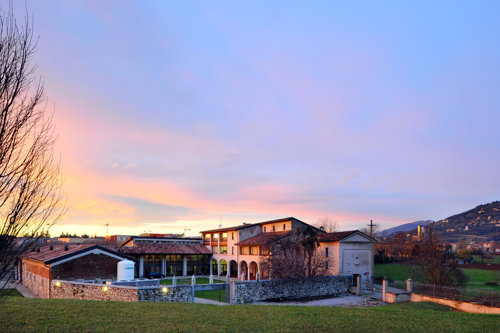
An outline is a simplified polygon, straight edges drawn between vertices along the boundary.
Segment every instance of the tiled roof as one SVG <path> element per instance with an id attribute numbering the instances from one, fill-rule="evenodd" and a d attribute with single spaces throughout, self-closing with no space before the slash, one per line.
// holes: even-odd
<path id="1" fill-rule="evenodd" d="M 128 246 L 120 247 L 118 251 L 125 254 L 167 254 L 171 255 L 180 254 L 211 254 L 211 252 L 208 248 L 203 245 L 199 244 L 137 244 L 134 246 Z"/>
<path id="2" fill-rule="evenodd" d="M 234 231 L 258 225 L 259 224 L 255 224 L 247 223 L 241 225 L 230 227 L 215 229 L 201 231 L 201 233 L 220 232 L 230 231 Z"/>
<path id="3" fill-rule="evenodd" d="M 292 220 L 303 224 L 307 226 L 318 230 L 319 231 L 319 229 L 311 225 L 296 218 L 292 217 L 285 217 L 287 218 L 283 218 L 272 220 L 255 223 L 247 223 L 242 225 L 231 227 L 226 228 L 216 229 L 201 231 L 201 233 L 220 232 L 236 230 L 238 230 L 249 227 L 267 224 L 274 223 L 284 222 L 288 221 L 292 221 Z"/>
<path id="4" fill-rule="evenodd" d="M 235 245 L 244 246 L 252 246 L 261 245 L 259 246 L 267 245 L 283 237 L 284 237 L 290 233 L 290 231 L 286 231 L 288 232 L 273 232 L 263 233 L 253 237 L 249 238 L 238 243 Z"/>
<path id="5" fill-rule="evenodd" d="M 350 230 L 352 231 L 334 232 L 330 233 L 320 234 L 316 236 L 317 240 L 321 242 L 332 242 L 339 241 L 355 233 L 360 232 L 357 230 Z"/>
<path id="6" fill-rule="evenodd" d="M 122 254 L 117 252 L 114 248 L 110 247 L 102 246 L 95 244 L 78 244 L 74 245 L 69 244 L 65 245 L 52 245 L 40 247 L 39 250 L 31 251 L 26 253 L 23 257 L 28 259 L 40 261 L 46 264 L 51 264 L 60 260 L 66 259 L 75 256 L 96 250 L 102 253 L 108 253 L 115 256 L 122 257 L 125 259 L 132 259 L 124 254 Z"/>

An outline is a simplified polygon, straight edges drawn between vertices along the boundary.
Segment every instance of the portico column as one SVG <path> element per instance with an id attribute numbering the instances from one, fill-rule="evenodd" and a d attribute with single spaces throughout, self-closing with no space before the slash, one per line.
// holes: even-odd
<path id="1" fill-rule="evenodd" d="M 211 260 L 210 258 L 209 271 L 209 275 L 212 276 L 213 274 L 213 259 L 214 261 L 213 257 Z"/>
<path id="2" fill-rule="evenodd" d="M 144 277 L 144 260 L 143 255 L 140 255 L 139 258 L 139 276 L 140 278 Z"/>
<path id="3" fill-rule="evenodd" d="M 250 279 L 250 267 L 247 263 L 247 271 L 246 272 L 248 282 Z"/>
<path id="4" fill-rule="evenodd" d="M 241 264 L 239 261 L 237 264 L 237 278 L 239 281 L 241 274 Z"/>
<path id="5" fill-rule="evenodd" d="M 183 258 L 183 276 L 186 276 L 187 274 L 187 256 L 184 255 Z"/>
<path id="6" fill-rule="evenodd" d="M 162 255 L 161 267 L 161 271 L 163 276 L 166 276 L 166 256 L 164 255 Z"/>
<path id="7" fill-rule="evenodd" d="M 221 265 L 220 261 L 217 261 L 217 275 L 220 276 L 221 274 Z"/>

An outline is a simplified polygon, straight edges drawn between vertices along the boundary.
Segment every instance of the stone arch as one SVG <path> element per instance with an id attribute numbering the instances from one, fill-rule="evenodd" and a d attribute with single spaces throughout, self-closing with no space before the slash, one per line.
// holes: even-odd
<path id="1" fill-rule="evenodd" d="M 220 275 L 222 276 L 226 276 L 227 274 L 227 264 L 226 260 L 222 259 L 221 259 L 219 263 L 220 267 Z"/>
<path id="2" fill-rule="evenodd" d="M 243 275 L 245 280 L 249 279 L 248 278 L 248 266 L 247 262 L 243 260 L 239 263 L 240 267 L 240 276 L 237 277 L 240 278 L 242 274 Z"/>
<path id="3" fill-rule="evenodd" d="M 250 280 L 256 280 L 258 271 L 259 271 L 258 265 L 255 261 L 251 261 L 249 266 Z"/>
<path id="4" fill-rule="evenodd" d="M 231 260 L 229 263 L 229 269 L 230 277 L 237 277 L 238 275 L 238 265 L 236 261 L 235 260 Z"/>
<path id="5" fill-rule="evenodd" d="M 214 258 L 212 258 L 211 263 L 211 270 L 210 270 L 213 275 L 216 275 L 218 271 L 218 261 Z"/>

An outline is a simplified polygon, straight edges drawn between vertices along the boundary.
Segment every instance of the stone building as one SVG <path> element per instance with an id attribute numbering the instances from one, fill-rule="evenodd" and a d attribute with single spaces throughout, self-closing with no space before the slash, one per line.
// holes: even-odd
<path id="1" fill-rule="evenodd" d="M 214 275 L 236 277 L 242 277 L 247 280 L 255 280 L 258 272 L 263 272 L 263 266 L 267 259 L 270 246 L 274 240 L 300 228 L 310 229 L 312 235 L 319 241 L 318 253 L 324 254 L 328 261 L 334 263 L 327 270 L 332 275 L 347 274 L 360 275 L 364 281 L 369 281 L 373 276 L 373 264 L 374 246 L 376 240 L 357 230 L 344 232 L 328 233 L 293 217 L 280 219 L 251 224 L 245 224 L 233 227 L 201 231 L 204 244 L 212 252 L 211 271 Z"/>
<path id="2" fill-rule="evenodd" d="M 231 277 L 240 277 L 243 275 L 245 279 L 252 280 L 256 278 L 258 272 L 263 270 L 262 267 L 267 255 L 267 244 L 277 235 L 283 235 L 299 228 L 309 228 L 313 230 L 317 233 L 323 233 L 325 232 L 293 217 L 278 219 L 252 224 L 244 224 L 233 227 L 201 231 L 204 244 L 212 253 L 211 270 L 214 275 L 228 275 Z"/>
<path id="3" fill-rule="evenodd" d="M 53 279 L 72 280 L 82 279 L 85 280 L 106 279 L 116 279 L 117 275 L 117 263 L 125 259 L 134 260 L 126 255 L 98 245 L 90 244 L 82 244 L 74 245 L 70 244 L 68 245 L 54 245 L 39 247 L 28 253 L 21 259 L 18 267 L 19 273 L 19 278 L 21 283 L 39 297 L 46 298 L 50 298 L 50 284 Z"/>

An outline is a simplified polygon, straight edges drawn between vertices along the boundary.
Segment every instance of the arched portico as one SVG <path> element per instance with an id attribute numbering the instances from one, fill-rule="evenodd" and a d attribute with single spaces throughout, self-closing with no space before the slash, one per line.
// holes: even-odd
<path id="1" fill-rule="evenodd" d="M 218 261 L 216 259 L 212 259 L 211 262 L 210 273 L 211 275 L 216 274 L 218 273 L 219 269 L 218 265 Z"/>
<path id="2" fill-rule="evenodd" d="M 254 261 L 252 261 L 249 266 L 249 279 L 251 280 L 255 280 L 257 276 L 258 270 L 258 266 L 256 262 Z"/>
<path id="3" fill-rule="evenodd" d="M 222 259 L 221 259 L 219 263 L 219 266 L 220 270 L 218 275 L 221 276 L 226 276 L 227 274 L 227 264 L 226 260 Z"/>
<path id="4" fill-rule="evenodd" d="M 239 269 L 239 274 L 238 278 L 240 278 L 242 275 L 244 279 L 247 280 L 249 279 L 249 272 L 248 265 L 246 261 L 242 261 L 239 263 L 240 271 Z"/>
<path id="5" fill-rule="evenodd" d="M 238 277 L 239 266 L 235 260 L 231 260 L 229 263 L 229 271 L 230 277 Z"/>

